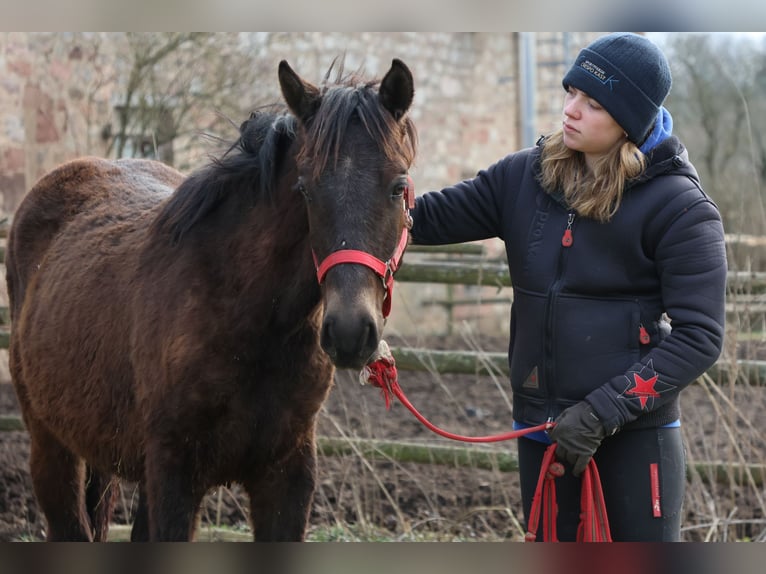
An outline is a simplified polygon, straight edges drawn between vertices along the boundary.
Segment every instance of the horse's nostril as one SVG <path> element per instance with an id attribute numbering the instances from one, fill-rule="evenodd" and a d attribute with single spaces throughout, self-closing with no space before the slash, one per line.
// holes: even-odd
<path id="1" fill-rule="evenodd" d="M 377 349 L 379 343 L 380 335 L 377 328 L 376 324 L 374 322 L 370 322 L 368 326 L 366 346 L 363 349 L 362 354 L 366 361 Z"/>
<path id="2" fill-rule="evenodd" d="M 334 333 L 334 320 L 331 318 L 326 318 L 321 329 L 320 344 L 322 348 L 330 357 L 334 362 L 337 357 L 337 350 Z"/>

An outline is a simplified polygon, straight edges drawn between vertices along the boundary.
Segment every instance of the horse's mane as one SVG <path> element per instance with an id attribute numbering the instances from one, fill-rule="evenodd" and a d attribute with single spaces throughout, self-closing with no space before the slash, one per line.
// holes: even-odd
<path id="1" fill-rule="evenodd" d="M 179 186 L 155 219 L 153 226 L 156 233 L 169 232 L 175 243 L 197 223 L 216 208 L 235 189 L 246 189 L 252 196 L 251 200 L 256 203 L 260 200 L 269 200 L 274 194 L 275 181 L 284 156 L 295 137 L 296 119 L 282 107 L 272 105 L 255 110 L 240 126 L 240 135 L 219 158 L 213 158 L 208 165 L 193 173 Z"/>
<path id="2" fill-rule="evenodd" d="M 249 189 L 254 203 L 271 197 L 274 192 L 274 183 L 285 154 L 296 136 L 298 121 L 283 107 L 272 105 L 254 112 L 240 127 L 240 136 L 223 155 L 195 173 L 182 183 L 162 209 L 154 223 L 155 232 L 169 232 L 176 242 L 197 223 L 210 213 L 235 189 Z M 410 166 L 416 154 L 417 136 L 414 124 L 407 116 L 398 121 L 380 103 L 377 93 L 378 80 L 364 80 L 359 72 L 345 75 L 342 64 L 337 68 L 335 81 L 328 80 L 337 62 L 332 63 L 321 86 L 322 104 L 310 119 L 303 148 L 299 151 L 298 162 L 307 161 L 313 165 L 312 176 L 317 179 L 331 161 L 337 164 L 346 130 L 355 114 L 371 137 L 379 143 L 381 151 L 387 160 Z"/>

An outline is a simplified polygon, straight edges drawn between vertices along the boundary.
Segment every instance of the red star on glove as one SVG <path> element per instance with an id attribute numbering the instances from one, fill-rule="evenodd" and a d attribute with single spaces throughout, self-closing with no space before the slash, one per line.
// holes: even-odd
<path id="1" fill-rule="evenodd" d="M 648 379 L 643 379 L 638 373 L 634 373 L 634 384 L 636 385 L 625 393 L 639 397 L 642 409 L 645 408 L 648 398 L 659 398 L 660 394 L 655 389 L 655 385 L 658 380 L 658 375 L 655 374 L 654 376 Z"/>

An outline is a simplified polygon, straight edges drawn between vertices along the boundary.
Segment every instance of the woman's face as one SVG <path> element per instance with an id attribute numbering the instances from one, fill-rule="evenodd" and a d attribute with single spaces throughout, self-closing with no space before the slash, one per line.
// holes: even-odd
<path id="1" fill-rule="evenodd" d="M 571 149 L 582 152 L 585 156 L 586 164 L 590 167 L 594 161 L 609 151 L 626 137 L 624 130 L 619 126 L 608 112 L 595 100 L 582 91 L 570 86 L 567 90 L 564 103 L 563 138 L 565 145 Z"/>

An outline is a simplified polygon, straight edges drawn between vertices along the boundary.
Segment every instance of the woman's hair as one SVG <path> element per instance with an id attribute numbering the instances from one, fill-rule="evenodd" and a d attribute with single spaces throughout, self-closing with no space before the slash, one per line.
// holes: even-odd
<path id="1" fill-rule="evenodd" d="M 607 222 L 618 209 L 626 182 L 640 175 L 646 164 L 646 159 L 635 144 L 626 139 L 612 150 L 597 160 L 592 171 L 587 170 L 583 153 L 568 148 L 563 141 L 563 132 L 560 130 L 547 137 L 544 141 L 542 150 L 540 183 L 548 193 L 561 192 L 569 206 L 579 215 L 594 219 L 601 222 Z"/>

